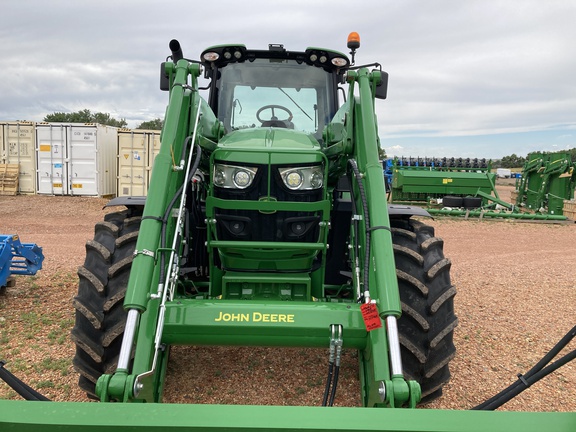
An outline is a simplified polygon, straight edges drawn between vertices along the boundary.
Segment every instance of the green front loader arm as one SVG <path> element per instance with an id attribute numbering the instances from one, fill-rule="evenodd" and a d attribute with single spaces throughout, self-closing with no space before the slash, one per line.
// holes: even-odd
<path id="1" fill-rule="evenodd" d="M 171 86 L 170 97 L 161 138 L 160 152 L 155 159 L 153 171 L 133 261 L 124 304 L 128 317 L 117 371 L 112 375 L 105 374 L 98 380 L 97 391 L 102 401 L 115 400 L 124 401 L 135 400 L 137 391 L 141 400 L 160 401 L 167 358 L 167 354 L 156 337 L 158 323 L 162 316 L 161 298 L 166 287 L 162 270 L 167 268 L 167 257 L 173 244 L 161 245 L 161 238 L 172 239 L 178 229 L 171 213 L 176 202 L 170 202 L 184 183 L 184 161 L 192 150 L 194 142 L 186 150 L 187 137 L 197 126 L 202 105 L 197 89 L 197 81 L 200 71 L 199 66 L 181 59 L 177 64 L 166 63 L 166 71 L 170 78 Z M 128 366 L 134 345 L 134 357 L 130 371 Z M 176 253 L 180 253 L 181 241 L 176 246 Z"/>
<path id="2" fill-rule="evenodd" d="M 365 303 L 374 303 L 380 316 L 385 325 L 369 332 L 369 342 L 366 350 L 361 351 L 361 379 L 363 387 L 364 405 L 369 406 L 401 406 L 405 404 L 413 408 L 420 399 L 420 388 L 418 382 L 405 380 L 403 374 L 396 320 L 402 314 L 395 265 L 389 216 L 387 210 L 385 185 L 378 154 L 379 144 L 378 133 L 374 106 L 375 100 L 373 90 L 382 78 L 380 71 L 373 71 L 363 68 L 355 72 L 350 71 L 348 75 L 350 108 L 350 123 L 348 129 L 353 141 L 352 154 L 348 164 L 352 181 L 352 193 L 359 220 L 359 229 L 357 234 L 360 246 L 359 260 L 363 274 L 362 289 Z"/>

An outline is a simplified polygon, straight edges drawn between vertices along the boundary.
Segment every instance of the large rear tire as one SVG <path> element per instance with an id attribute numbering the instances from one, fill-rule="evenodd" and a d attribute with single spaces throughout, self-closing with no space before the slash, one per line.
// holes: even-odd
<path id="1" fill-rule="evenodd" d="M 406 378 L 418 381 L 421 385 L 423 402 L 428 402 L 442 395 L 442 387 L 450 380 L 449 362 L 455 357 L 455 347 L 453 343 L 453 332 L 458 322 L 454 312 L 453 301 L 456 291 L 450 280 L 451 261 L 443 256 L 443 240 L 434 236 L 434 228 L 416 220 L 391 220 L 394 252 L 402 309 L 402 315 L 398 322 L 399 333 L 404 371 Z"/>
<path id="2" fill-rule="evenodd" d="M 71 333 L 71 338 L 76 345 L 76 353 L 73 360 L 74 367 L 79 374 L 79 387 L 85 391 L 89 397 L 96 398 L 95 383 L 102 374 L 111 373 L 116 368 L 127 314 L 122 308 L 141 220 L 141 212 L 129 209 L 105 215 L 104 221 L 96 224 L 94 239 L 87 242 L 85 264 L 78 269 L 79 281 L 78 294 L 73 301 L 76 312 L 75 325 Z"/>

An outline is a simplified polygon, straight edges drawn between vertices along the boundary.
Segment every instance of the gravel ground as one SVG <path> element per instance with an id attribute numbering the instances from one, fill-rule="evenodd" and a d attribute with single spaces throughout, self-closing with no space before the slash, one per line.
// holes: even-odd
<path id="1" fill-rule="evenodd" d="M 454 304 L 460 321 L 454 337 L 458 353 L 451 364 L 452 378 L 441 398 L 426 406 L 430 408 L 467 409 L 493 395 L 514 381 L 517 374 L 526 372 L 567 332 L 576 324 L 576 290 L 574 280 L 574 264 L 576 260 L 576 226 L 572 224 L 548 224 L 467 220 L 438 219 L 430 222 L 445 242 L 445 255 L 452 260 L 452 281 L 459 291 Z M 0 234 L 19 234 L 23 242 L 36 243 L 42 247 L 45 255 L 44 268 L 34 277 L 17 277 L 17 284 L 0 297 L 0 359 L 6 360 L 8 369 L 52 399 L 74 401 L 88 400 L 76 386 L 77 377 L 70 363 L 75 350 L 68 337 L 74 317 L 71 301 L 76 292 L 76 269 L 84 262 L 84 243 L 92 238 L 94 224 L 102 219 L 106 200 L 94 198 L 34 196 L 0 197 Z M 176 347 L 172 352 L 167 378 L 165 399 L 170 402 L 207 403 L 319 405 L 326 375 L 327 350 L 220 347 Z M 572 362 L 533 386 L 500 409 L 528 411 L 576 411 L 576 363 Z M 359 404 L 357 354 L 348 350 L 344 354 L 336 405 L 354 406 Z M 3 382 L 0 386 L 0 398 L 19 399 Z M 511 186 L 500 186 L 500 195 L 505 201 L 509 197 Z M 560 354 L 573 350 L 575 341 Z"/>

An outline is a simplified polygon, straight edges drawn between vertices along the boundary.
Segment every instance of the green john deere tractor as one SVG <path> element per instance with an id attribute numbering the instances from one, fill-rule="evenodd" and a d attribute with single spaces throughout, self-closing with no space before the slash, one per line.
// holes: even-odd
<path id="1" fill-rule="evenodd" d="M 294 53 L 277 44 L 266 50 L 249 50 L 241 45 L 216 46 L 203 51 L 200 63 L 184 60 L 177 41 L 171 41 L 172 61 L 162 64 L 161 88 L 171 91 L 160 152 L 156 159 L 148 198 L 117 198 L 109 204 L 127 206 L 96 226 L 95 240 L 88 242 L 86 263 L 80 270 L 80 286 L 75 302 L 78 317 L 72 335 L 78 349 L 73 363 L 81 374 L 80 385 L 91 395 L 102 400 L 160 402 L 170 344 L 328 347 L 359 350 L 362 364 L 362 402 L 367 406 L 415 406 L 422 397 L 436 397 L 449 378 L 448 364 L 455 351 L 451 336 L 457 321 L 453 309 L 454 289 L 450 283 L 450 263 L 442 254 L 442 243 L 426 225 L 410 217 L 427 215 L 419 208 L 397 207 L 387 208 L 374 112 L 374 97 L 386 97 L 387 74 L 379 69 L 352 68 L 345 54 L 314 48 Z M 210 81 L 208 103 L 199 97 L 197 80 L 202 71 Z M 367 329 L 362 311 L 375 313 L 374 328 Z M 339 101 L 339 86 L 348 83 L 346 102 Z"/>
<path id="2" fill-rule="evenodd" d="M 266 50 L 251 50 L 242 45 L 221 45 L 205 49 L 198 62 L 184 58 L 178 41 L 170 41 L 171 59 L 161 65 L 160 88 L 170 92 L 159 153 L 156 158 L 147 197 L 115 198 L 108 206 L 123 206 L 96 225 L 94 239 L 88 242 L 85 264 L 79 269 L 80 283 L 74 302 L 77 313 L 72 336 L 77 348 L 74 360 L 83 390 L 103 403 L 9 403 L 20 415 L 9 415 L 4 424 L 15 430 L 31 430 L 38 424 L 45 430 L 179 430 L 387 430 L 424 431 L 533 429 L 550 423 L 559 430 L 569 430 L 576 422 L 574 414 L 413 410 L 421 400 L 437 398 L 450 377 L 449 364 L 455 353 L 452 335 L 457 322 L 452 303 L 456 292 L 450 281 L 450 261 L 444 257 L 442 240 L 434 236 L 434 229 L 421 221 L 430 215 L 418 207 L 387 205 L 374 102 L 386 98 L 388 75 L 377 64 L 353 66 L 359 38 L 353 33 L 348 43 L 352 59 L 339 52 L 314 47 L 298 53 L 273 44 Z M 192 405 L 161 404 L 169 352 L 172 345 L 231 345 L 327 348 L 330 366 L 325 393 L 319 396 L 319 405 L 333 405 L 342 349 L 352 349 L 359 352 L 362 408 Z M 201 98 L 199 78 L 208 79 L 208 98 Z"/>

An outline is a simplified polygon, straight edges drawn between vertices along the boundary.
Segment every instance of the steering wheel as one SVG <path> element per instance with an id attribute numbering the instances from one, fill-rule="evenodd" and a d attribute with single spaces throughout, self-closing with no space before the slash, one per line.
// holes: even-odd
<path id="1" fill-rule="evenodd" d="M 287 108 L 283 106 L 279 105 L 265 105 L 258 110 L 256 114 L 257 119 L 262 123 L 273 122 L 277 121 L 280 122 L 291 122 L 293 115 L 291 111 Z M 288 119 L 280 120 L 275 116 L 275 110 L 278 109 L 283 111 L 289 115 Z M 269 120 L 263 120 L 260 116 L 261 112 L 268 109 L 272 110 L 271 111 L 271 116 Z"/>

